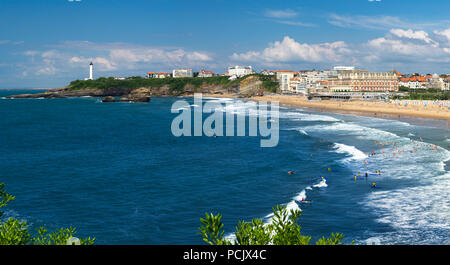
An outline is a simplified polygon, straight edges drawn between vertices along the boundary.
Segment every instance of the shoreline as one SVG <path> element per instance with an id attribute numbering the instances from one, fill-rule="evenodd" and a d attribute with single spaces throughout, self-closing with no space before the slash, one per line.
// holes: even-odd
<path id="1" fill-rule="evenodd" d="M 308 107 L 316 109 L 354 112 L 359 113 L 368 113 L 375 117 L 380 116 L 379 114 L 383 114 L 427 118 L 443 120 L 450 120 L 450 110 L 443 109 L 437 106 L 427 105 L 427 106 L 407 104 L 407 106 L 403 105 L 407 100 L 399 100 L 400 104 L 381 102 L 357 101 L 308 101 L 304 98 L 293 96 L 278 95 L 276 96 L 271 96 L 251 97 L 250 100 L 261 101 L 278 101 L 282 104 L 300 107 Z"/>
<path id="2" fill-rule="evenodd" d="M 278 95 L 270 95 L 268 96 L 261 96 L 246 98 L 242 98 L 247 100 L 271 102 L 272 101 L 278 101 L 280 106 L 284 106 L 296 108 L 307 108 L 313 111 L 325 112 L 343 114 L 349 114 L 359 116 L 371 117 L 392 120 L 406 121 L 418 125 L 428 125 L 433 127 L 437 127 L 445 129 L 450 129 L 450 110 L 431 110 L 423 108 L 413 109 L 405 107 L 404 109 L 396 109 L 400 106 L 394 103 L 376 102 L 346 101 L 348 102 L 334 101 L 308 101 L 305 99 L 298 96 Z M 240 98 L 233 94 L 209 94 L 203 93 L 202 97 L 231 98 Z M 186 97 L 191 97 L 194 95 L 190 95 Z"/>
<path id="3" fill-rule="evenodd" d="M 308 101 L 305 97 L 294 95 L 285 95 L 275 94 L 260 96 L 243 97 L 236 94 L 228 93 L 202 93 L 202 97 L 229 98 L 241 98 L 242 100 L 265 101 L 265 102 L 278 101 L 281 106 L 307 108 L 315 111 L 354 115 L 381 118 L 393 120 L 405 120 L 412 121 L 418 125 L 423 125 L 430 122 L 435 124 L 437 122 L 441 124 L 440 128 L 450 129 L 450 101 L 423 101 L 401 100 L 394 100 L 389 103 L 378 101 L 333 101 L 329 100 L 323 101 Z M 193 94 L 185 94 L 178 97 L 193 97 Z M 80 96 L 75 93 L 74 97 Z M 91 95 L 95 97 L 99 95 Z"/>

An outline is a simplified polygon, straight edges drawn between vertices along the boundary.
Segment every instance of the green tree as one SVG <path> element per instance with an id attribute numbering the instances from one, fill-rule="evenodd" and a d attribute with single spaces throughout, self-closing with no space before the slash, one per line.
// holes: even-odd
<path id="1" fill-rule="evenodd" d="M 265 224 L 261 219 L 253 219 L 252 222 L 239 221 L 237 226 L 234 231 L 236 239 L 233 241 L 224 238 L 224 230 L 221 215 L 207 214 L 205 218 L 200 219 L 202 226 L 199 228 L 200 234 L 205 242 L 211 245 L 287 245 L 309 245 L 312 237 L 301 235 L 301 226 L 297 224 L 302 211 L 297 210 L 290 210 L 289 212 L 285 206 L 277 206 L 273 208 L 273 216 L 272 220 L 269 224 Z M 337 233 L 332 233 L 330 238 L 323 237 L 316 242 L 316 245 L 338 245 L 342 244 L 343 234 Z"/>
<path id="2" fill-rule="evenodd" d="M 0 211 L 0 245 L 66 245 L 69 239 L 75 239 L 76 231 L 74 228 L 62 228 L 54 232 L 48 232 L 48 230 L 42 227 L 37 229 L 37 235 L 33 236 L 30 231 L 27 222 L 12 218 L 5 220 L 2 219 L 3 211 Z M 0 208 L 5 207 L 10 201 L 14 201 L 15 197 L 7 193 L 4 189 L 5 185 L 4 183 L 0 183 Z M 79 239 L 80 245 L 90 245 L 94 244 L 95 238 L 90 238 Z"/>

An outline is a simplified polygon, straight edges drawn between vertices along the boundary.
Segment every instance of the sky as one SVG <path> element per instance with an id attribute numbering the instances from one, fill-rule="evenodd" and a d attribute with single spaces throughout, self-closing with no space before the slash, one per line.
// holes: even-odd
<path id="1" fill-rule="evenodd" d="M 143 76 L 148 72 L 170 72 L 175 68 L 190 68 L 196 71 L 204 69 L 222 73 L 231 65 L 250 65 L 256 70 L 289 70 L 328 69 L 338 65 L 351 66 L 372 71 L 387 71 L 395 69 L 403 73 L 450 73 L 450 1 L 444 0 L 278 0 L 197 0 L 193 1 L 177 0 L 0 0 L 0 88 L 48 88 L 65 86 L 72 80 L 88 78 L 90 60 L 94 65 L 94 78 L 102 76 Z"/>

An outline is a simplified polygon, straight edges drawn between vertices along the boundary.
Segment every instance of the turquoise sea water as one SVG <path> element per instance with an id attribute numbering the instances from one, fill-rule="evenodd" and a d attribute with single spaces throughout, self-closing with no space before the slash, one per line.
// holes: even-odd
<path id="1" fill-rule="evenodd" d="M 269 222 L 272 207 L 279 203 L 303 210 L 300 222 L 304 234 L 317 238 L 335 232 L 345 233 L 345 243 L 376 244 L 450 244 L 450 178 L 448 162 L 450 158 L 450 131 L 444 126 L 437 128 L 424 124 L 349 115 L 325 113 L 282 107 L 280 111 L 280 142 L 276 148 L 260 148 L 260 137 L 174 137 L 171 132 L 171 123 L 176 114 L 170 113 L 171 104 L 178 98 L 152 98 L 151 104 L 115 103 L 102 103 L 96 98 L 42 99 L 2 99 L 0 103 L 0 180 L 16 198 L 6 209 L 6 217 L 13 216 L 27 221 L 34 227 L 43 225 L 50 229 L 71 225 L 77 228 L 80 236 L 95 236 L 97 244 L 204 244 L 197 233 L 204 212 L 222 213 L 228 236 L 240 219 L 262 218 Z M 368 180 L 361 176 L 355 183 L 354 174 L 381 170 L 382 176 L 370 175 Z M 5 90 L 0 92 L 0 96 L 29 92 Z M 226 110 L 240 113 L 239 104 L 235 104 Z M 220 102 L 236 102 L 236 100 L 208 98 Z M 369 184 L 375 180 L 380 189 L 371 189 Z M 301 198 L 313 201 L 309 204 L 300 203 Z M 288 170 L 296 170 L 296 175 L 287 175 Z M 439 145 L 437 150 L 432 151 L 430 144 Z M 383 147 L 375 143 L 390 142 Z M 185 98 L 191 105 L 194 99 Z M 375 155 L 367 157 L 373 150 Z"/>

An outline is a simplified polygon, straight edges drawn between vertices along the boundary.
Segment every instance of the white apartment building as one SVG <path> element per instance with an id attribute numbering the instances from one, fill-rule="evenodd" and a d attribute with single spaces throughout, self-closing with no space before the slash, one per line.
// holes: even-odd
<path id="1" fill-rule="evenodd" d="M 290 91 L 294 92 L 294 93 L 306 95 L 307 93 L 307 85 L 305 77 L 295 77 L 290 79 Z"/>
<path id="2" fill-rule="evenodd" d="M 426 88 L 427 84 L 426 82 L 417 81 L 417 80 L 415 81 L 401 81 L 399 82 L 399 86 L 403 86 L 408 88 L 411 89 L 422 89 Z"/>
<path id="3" fill-rule="evenodd" d="M 295 93 L 295 91 L 291 89 L 291 85 L 290 83 L 292 78 L 294 78 L 295 74 L 295 72 L 290 70 L 278 70 L 280 71 L 275 71 L 278 82 L 279 80 L 281 93 Z"/>
<path id="4" fill-rule="evenodd" d="M 272 76 L 276 74 L 272 71 L 265 69 L 260 72 L 262 75 L 271 75 Z"/>
<path id="5" fill-rule="evenodd" d="M 187 77 L 193 77 L 193 73 L 192 69 L 174 69 L 173 72 L 172 77 L 176 78 Z"/>
<path id="6" fill-rule="evenodd" d="M 233 76 L 240 77 L 254 73 L 251 66 L 232 66 L 230 67 L 229 67 L 227 72 L 226 75 L 229 76 Z"/>
<path id="7" fill-rule="evenodd" d="M 444 86 L 443 90 L 450 90 L 450 77 L 447 77 L 444 81 Z"/>
<path id="8" fill-rule="evenodd" d="M 443 90 L 445 87 L 444 79 L 439 76 L 440 75 L 436 74 L 437 73 L 433 74 L 428 86 L 430 88 L 435 88 Z"/>
<path id="9" fill-rule="evenodd" d="M 320 71 L 316 70 L 310 71 L 305 71 L 300 74 L 300 77 L 304 79 L 302 79 L 302 84 L 300 85 L 301 89 L 299 90 L 306 90 L 306 93 L 310 93 L 321 92 L 327 89 L 328 89 L 328 80 L 333 77 L 335 77 L 338 75 L 338 71 L 333 69 L 334 70 L 328 70 Z"/>

